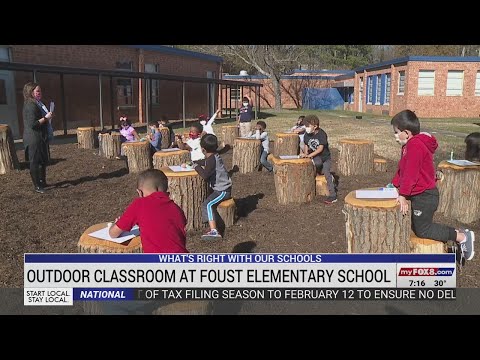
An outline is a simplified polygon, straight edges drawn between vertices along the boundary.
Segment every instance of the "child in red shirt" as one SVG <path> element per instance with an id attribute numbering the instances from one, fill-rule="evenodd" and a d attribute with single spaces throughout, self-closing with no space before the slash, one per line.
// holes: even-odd
<path id="1" fill-rule="evenodd" d="M 416 236 L 446 242 L 450 240 L 455 241 L 460 244 L 460 263 L 463 263 L 463 258 L 470 260 L 474 257 L 474 232 L 470 230 L 462 230 L 439 224 L 433 223 L 433 217 L 439 203 L 439 192 L 436 186 L 435 171 L 433 155 L 438 146 L 436 138 L 427 132 L 420 132 L 420 122 L 415 113 L 409 110 L 404 110 L 394 116 L 391 121 L 394 131 L 396 141 L 402 145 L 402 152 L 397 171 L 392 181 L 393 185 L 400 191 L 397 201 L 400 205 L 400 209 L 403 215 L 407 215 L 409 206 L 407 200 L 411 200 L 412 210 L 412 229 Z"/>
<path id="2" fill-rule="evenodd" d="M 110 229 L 109 233 L 112 238 L 116 238 L 124 231 L 130 231 L 134 225 L 138 225 L 140 230 L 143 253 L 188 253 L 186 246 L 186 218 L 183 211 L 174 201 L 170 199 L 167 192 L 168 184 L 168 179 L 162 171 L 155 169 L 149 169 L 140 174 L 137 181 L 137 191 L 139 198 L 135 199 L 127 208 L 123 214 Z"/>

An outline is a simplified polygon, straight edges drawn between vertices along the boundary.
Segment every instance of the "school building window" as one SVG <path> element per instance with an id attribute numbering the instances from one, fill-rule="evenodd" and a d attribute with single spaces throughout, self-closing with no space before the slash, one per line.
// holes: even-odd
<path id="1" fill-rule="evenodd" d="M 368 104 L 372 104 L 373 98 L 373 76 L 369 76 L 367 79 L 367 102 Z"/>
<path id="2" fill-rule="evenodd" d="M 480 96 L 480 71 L 477 71 L 476 77 L 475 88 L 475 96 Z"/>
<path id="3" fill-rule="evenodd" d="M 424 95 L 429 96 L 434 95 L 435 74 L 435 70 L 421 70 L 419 71 L 418 80 L 418 95 Z"/>
<path id="4" fill-rule="evenodd" d="M 399 75 L 398 90 L 398 95 L 403 95 L 405 90 L 405 71 L 399 71 Z"/>
<path id="5" fill-rule="evenodd" d="M 382 87 L 381 79 L 381 75 L 377 75 L 376 84 L 376 99 L 375 101 L 376 105 L 379 105 L 381 100 L 381 85 Z"/>
<path id="6" fill-rule="evenodd" d="M 117 102 L 118 106 L 133 105 L 133 82 L 131 78 L 118 78 L 117 81 Z M 116 69 L 118 70 L 133 71 L 133 62 L 116 62 Z"/>
<path id="7" fill-rule="evenodd" d="M 240 89 L 236 88 L 230 88 L 230 99 L 233 100 L 240 100 L 241 98 L 241 93 Z"/>
<path id="8" fill-rule="evenodd" d="M 464 72 L 460 70 L 461 71 L 455 70 L 450 70 L 452 71 L 448 71 L 447 78 L 447 84 L 446 95 L 449 96 L 462 96 L 463 90 L 463 86 Z"/>
<path id="9" fill-rule="evenodd" d="M 390 100 L 391 81 L 391 74 L 386 74 L 386 80 L 385 93 L 384 100 L 385 98 L 384 104 L 389 104 Z"/>
<path id="10" fill-rule="evenodd" d="M 159 98 L 159 94 L 160 80 L 156 80 L 152 79 L 153 80 L 147 80 L 148 81 L 147 86 L 147 88 L 150 88 L 150 81 L 151 81 L 151 94 L 152 104 L 156 105 L 160 105 Z M 145 63 L 145 72 L 148 73 L 159 73 L 159 65 L 157 64 L 151 64 Z"/>

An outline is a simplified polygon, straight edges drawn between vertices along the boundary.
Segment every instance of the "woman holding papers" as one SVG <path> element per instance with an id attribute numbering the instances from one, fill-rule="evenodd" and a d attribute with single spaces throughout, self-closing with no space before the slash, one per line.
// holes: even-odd
<path id="1" fill-rule="evenodd" d="M 42 97 L 42 91 L 39 83 L 30 82 L 24 85 L 23 93 L 24 97 L 23 116 L 24 125 L 23 140 L 26 155 L 30 163 L 30 172 L 35 191 L 42 194 L 45 193 L 46 181 L 46 167 L 49 161 L 49 140 L 48 127 L 53 116 L 53 113 L 47 110 L 45 106 L 41 101 Z"/>

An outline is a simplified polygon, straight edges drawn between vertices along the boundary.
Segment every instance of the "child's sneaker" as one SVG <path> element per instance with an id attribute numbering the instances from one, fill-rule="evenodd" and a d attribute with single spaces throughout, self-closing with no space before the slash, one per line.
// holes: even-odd
<path id="1" fill-rule="evenodd" d="M 202 235 L 202 239 L 207 240 L 219 239 L 222 238 L 222 237 L 219 232 L 215 229 L 209 230 L 206 234 Z"/>
<path id="2" fill-rule="evenodd" d="M 335 196 L 328 196 L 324 202 L 326 204 L 332 204 L 336 202 L 337 202 L 337 197 Z"/>
<path id="3" fill-rule="evenodd" d="M 474 232 L 470 230 L 465 230 L 464 233 L 466 237 L 464 241 L 459 244 L 461 251 L 466 260 L 471 260 L 474 256 L 474 243 L 475 239 Z"/>

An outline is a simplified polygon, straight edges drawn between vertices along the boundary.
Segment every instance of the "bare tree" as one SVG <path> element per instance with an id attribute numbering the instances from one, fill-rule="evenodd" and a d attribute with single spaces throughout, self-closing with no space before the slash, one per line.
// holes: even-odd
<path id="1" fill-rule="evenodd" d="M 275 96 L 275 102 L 274 109 L 279 111 L 282 107 L 280 79 L 286 72 L 294 69 L 298 64 L 298 60 L 301 56 L 303 51 L 300 46 L 292 45 L 225 45 L 225 54 L 235 56 L 241 59 L 248 65 L 252 66 L 261 74 L 265 75 L 271 80 Z"/>

